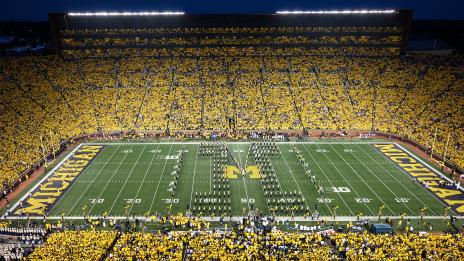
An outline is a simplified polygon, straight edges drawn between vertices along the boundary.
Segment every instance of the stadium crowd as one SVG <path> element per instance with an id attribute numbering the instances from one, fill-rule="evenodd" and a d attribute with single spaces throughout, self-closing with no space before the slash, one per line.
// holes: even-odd
<path id="1" fill-rule="evenodd" d="M 460 260 L 464 259 L 464 251 L 463 253 L 464 243 L 463 236 L 460 234 L 450 235 L 452 234 L 437 235 L 433 234 L 425 235 L 420 235 L 412 233 L 392 235 L 377 235 L 366 233 L 357 234 L 353 233 L 337 234 L 331 236 L 331 241 L 338 250 L 341 255 L 348 260 L 416 260 L 420 259 L 427 260 Z"/>
<path id="2" fill-rule="evenodd" d="M 46 243 L 41 247 L 36 248 L 32 254 L 27 257 L 27 260 L 98 260 L 104 254 L 106 254 L 108 249 L 116 238 L 117 232 L 115 231 L 98 231 L 90 230 L 76 231 L 68 230 L 50 235 L 47 239 Z"/>
<path id="3" fill-rule="evenodd" d="M 225 130 L 233 128 L 240 130 L 301 130 L 305 129 L 362 130 L 376 130 L 405 136 L 445 156 L 460 167 L 464 167 L 463 94 L 460 88 L 464 83 L 464 65 L 458 59 L 416 55 L 393 58 L 298 56 L 276 56 L 249 57 L 239 56 L 235 48 L 221 50 L 227 56 L 207 57 L 207 50 L 196 50 L 197 57 L 176 56 L 171 58 L 131 57 L 115 59 L 88 59 L 66 60 L 56 55 L 40 56 L 10 57 L 0 60 L 1 99 L 0 103 L 2 136 L 0 150 L 0 180 L 4 189 L 46 154 L 59 148 L 59 143 L 78 135 L 101 132 L 109 133 L 124 130 L 170 130 Z"/>
<path id="4" fill-rule="evenodd" d="M 145 232 L 131 231 L 117 232 L 109 230 L 91 230 L 55 232 L 50 235 L 44 245 L 35 249 L 32 254 L 27 257 L 28 260 L 96 260 L 104 258 L 111 260 L 257 260 L 407 260 L 463 260 L 464 249 L 462 234 L 419 234 L 415 233 L 393 234 L 371 234 L 366 232 L 356 233 L 313 234 L 289 232 L 284 232 L 277 229 L 270 231 L 257 231 L 246 228 L 230 231 L 208 230 L 172 231 L 168 232 L 161 231 Z"/>
<path id="5" fill-rule="evenodd" d="M 464 65 L 462 57 L 446 57 L 430 55 L 413 55 L 399 56 L 402 30 L 398 27 L 318 27 L 188 28 L 65 30 L 61 32 L 64 50 L 58 55 L 3 57 L 0 61 L 0 187 L 5 197 L 11 184 L 50 152 L 58 150 L 61 142 L 86 134 L 126 131 L 160 131 L 172 133 L 182 130 L 196 131 L 265 130 L 279 131 L 292 130 L 373 130 L 400 135 L 419 143 L 450 160 L 460 167 L 464 168 L 464 92 Z M 0 236 L 16 237 L 26 245 L 40 244 L 26 260 L 188 260 L 280 260 L 284 259 L 325 260 L 406 260 L 419 259 L 442 260 L 464 260 L 464 240 L 462 234 L 450 235 L 405 233 L 392 235 L 378 235 L 363 233 L 316 234 L 255 230 L 241 224 L 235 229 L 223 232 L 210 229 L 210 223 L 180 214 L 175 216 L 151 218 L 176 231 L 139 232 L 108 229 L 105 222 L 101 230 L 64 230 L 47 234 L 44 229 L 14 228 L 9 221 L 0 222 Z M 282 193 L 274 178 L 275 174 L 269 167 L 267 155 L 274 152 L 269 143 L 253 147 L 253 159 L 265 170 L 262 185 L 267 194 Z M 231 203 L 224 198 L 229 188 L 219 173 L 221 158 L 217 156 L 215 180 L 224 196 L 222 203 L 206 201 L 211 195 L 195 195 L 194 213 L 202 211 L 214 214 L 217 206 L 224 210 Z M 292 210 L 272 201 L 266 203 L 276 211 L 287 214 L 307 211 L 295 190 Z M 0 244 L 0 254 L 6 259 L 22 258 L 25 250 L 18 244 Z M 226 150 L 207 145 L 204 154 Z M 172 194 L 176 191 L 177 176 L 173 176 Z"/>
<path id="6" fill-rule="evenodd" d="M 197 28 L 193 27 L 185 28 L 150 28 L 124 29 L 120 28 L 80 29 L 65 29 L 61 31 L 62 36 L 61 43 L 66 57 L 88 57 L 123 56 L 137 53 L 144 56 L 187 56 L 191 55 L 195 56 L 200 53 L 216 55 L 228 55 L 229 50 L 235 50 L 246 56 L 275 54 L 296 55 L 302 54 L 311 55 L 357 55 L 390 56 L 399 54 L 402 40 L 403 28 L 394 26 L 366 26 L 362 27 L 348 26 L 319 26 L 303 27 L 225 27 L 211 28 L 205 27 Z M 146 51 L 146 46 L 153 49 Z M 137 49 L 141 46 L 145 48 Z"/>

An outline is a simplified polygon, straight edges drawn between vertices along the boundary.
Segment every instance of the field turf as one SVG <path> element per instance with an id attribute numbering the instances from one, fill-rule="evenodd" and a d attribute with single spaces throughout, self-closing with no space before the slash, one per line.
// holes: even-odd
<path id="1" fill-rule="evenodd" d="M 195 195 L 210 193 L 217 189 L 213 180 L 213 157 L 202 155 L 200 151 L 200 142 L 185 142 L 137 143 L 121 142 L 119 143 L 100 143 L 103 148 L 48 210 L 50 216 L 82 217 L 82 215 L 120 217 L 128 215 L 139 216 L 173 213 L 185 213 L 195 205 Z M 277 154 L 270 157 L 271 163 L 282 191 L 290 193 L 301 193 L 305 212 L 314 213 L 316 209 L 323 216 L 333 216 L 335 210 L 338 217 L 354 218 L 358 215 L 375 217 L 379 214 L 379 206 L 384 205 L 381 216 L 399 216 L 402 212 L 409 216 L 419 216 L 421 207 L 426 207 L 426 216 L 442 216 L 444 205 L 437 197 L 424 188 L 370 143 L 366 142 L 311 142 L 288 143 L 277 143 Z M 253 179 L 248 175 L 238 175 L 237 179 L 230 179 L 231 216 L 241 216 L 257 209 L 266 214 L 270 213 L 260 179 Z M 250 151 L 251 142 L 226 142 L 228 149 L 239 166 L 245 167 L 256 164 Z M 173 197 L 169 185 L 173 180 L 173 172 L 180 150 L 184 151 L 176 189 Z M 311 174 L 306 172 L 295 151 L 295 146 L 308 164 Z M 203 216 L 209 216 L 208 207 L 215 204 L 203 204 L 205 211 L 201 211 Z M 323 187 L 323 192 L 311 181 L 310 175 L 315 176 L 318 184 Z M 224 211 L 218 210 L 216 216 Z M 302 217 L 302 213 L 295 215 Z"/>

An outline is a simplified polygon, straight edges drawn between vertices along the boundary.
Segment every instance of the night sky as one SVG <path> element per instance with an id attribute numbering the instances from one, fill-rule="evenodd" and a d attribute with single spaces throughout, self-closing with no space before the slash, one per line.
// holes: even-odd
<path id="1" fill-rule="evenodd" d="M 161 11 L 172 10 L 195 14 L 208 13 L 273 13 L 277 10 L 318 10 L 353 9 L 414 9 L 414 19 L 457 19 L 464 20 L 464 0 L 318 0 L 266 0 L 262 1 L 242 0 L 163 0 L 119 0 L 115 1 L 105 0 L 7 0 L 1 2 L 0 20 L 36 21 L 41 20 L 47 20 L 47 13 L 52 12 L 81 11 Z"/>

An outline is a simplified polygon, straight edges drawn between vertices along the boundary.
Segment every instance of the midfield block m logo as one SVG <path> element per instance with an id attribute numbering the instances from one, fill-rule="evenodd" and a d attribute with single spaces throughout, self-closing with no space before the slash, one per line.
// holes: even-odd
<path id="1" fill-rule="evenodd" d="M 245 169 L 236 167 L 237 166 L 229 165 L 225 167 L 224 172 L 224 177 L 230 179 L 237 179 L 239 174 L 240 175 L 245 175 L 249 174 L 251 179 L 260 179 L 261 177 L 259 169 L 257 165 L 247 166 Z"/>

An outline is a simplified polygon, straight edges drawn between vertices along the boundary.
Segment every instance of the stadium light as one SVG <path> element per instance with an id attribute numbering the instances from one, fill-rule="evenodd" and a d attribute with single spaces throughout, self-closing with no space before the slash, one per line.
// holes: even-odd
<path id="1" fill-rule="evenodd" d="M 184 12 L 176 11 L 165 11 L 163 12 L 71 12 L 67 13 L 67 15 L 72 16 L 167 16 L 180 15 L 184 15 L 185 13 Z"/>
<path id="2" fill-rule="evenodd" d="M 277 11 L 276 14 L 292 15 L 293 14 L 391 14 L 396 13 L 396 10 L 326 10 L 308 11 L 304 11 L 298 10 L 290 11 L 284 10 L 282 11 Z"/>

